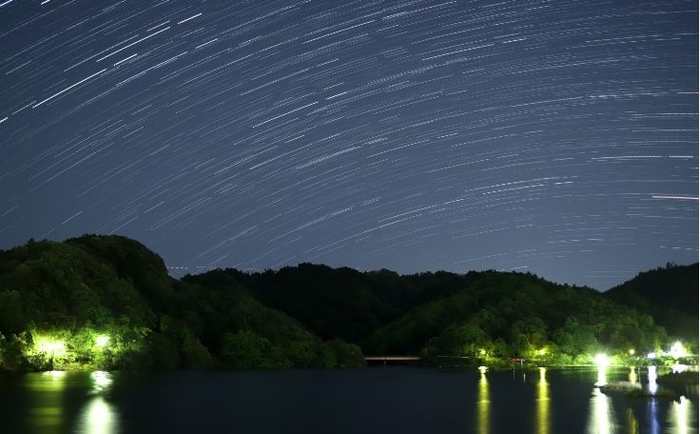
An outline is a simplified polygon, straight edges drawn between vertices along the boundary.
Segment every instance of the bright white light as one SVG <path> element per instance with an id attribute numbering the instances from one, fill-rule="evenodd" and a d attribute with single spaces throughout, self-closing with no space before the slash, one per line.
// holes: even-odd
<path id="1" fill-rule="evenodd" d="M 610 363 L 610 360 L 606 354 L 599 353 L 593 359 L 598 368 L 598 372 L 597 377 L 596 386 L 602 386 L 607 384 L 606 374 L 606 370 Z"/>
<path id="2" fill-rule="evenodd" d="M 673 373 L 679 373 L 684 372 L 688 370 L 689 366 L 684 364 L 679 364 L 677 363 L 671 366 L 671 368 Z"/>
<path id="3" fill-rule="evenodd" d="M 658 389 L 658 385 L 656 381 L 657 379 L 657 373 L 656 366 L 649 366 L 648 369 L 649 391 L 652 395 L 655 395 Z"/>
<path id="4" fill-rule="evenodd" d="M 683 346 L 681 342 L 678 341 L 673 344 L 669 352 L 670 355 L 677 359 L 678 358 L 685 357 L 687 354 L 687 352 Z"/>
<path id="5" fill-rule="evenodd" d="M 109 336 L 103 335 L 101 335 L 96 338 L 96 346 L 99 348 L 103 348 L 107 346 L 109 342 Z"/>
<path id="6" fill-rule="evenodd" d="M 36 342 L 36 349 L 41 352 L 45 353 L 53 358 L 55 356 L 60 357 L 66 355 L 66 350 L 65 343 L 60 341 L 55 341 L 48 339 L 43 338 L 39 338 Z"/>
<path id="7" fill-rule="evenodd" d="M 487 370 L 487 367 L 482 365 L 483 366 L 479 366 L 478 369 L 479 370 L 481 374 L 485 374 Z"/>
<path id="8" fill-rule="evenodd" d="M 600 368 L 605 368 L 609 366 L 610 364 L 610 360 L 608 356 L 602 353 L 599 353 L 594 357 L 594 361 L 596 365 Z"/>
<path id="9" fill-rule="evenodd" d="M 649 352 L 646 357 L 649 359 L 655 359 L 657 356 L 655 352 Z"/>

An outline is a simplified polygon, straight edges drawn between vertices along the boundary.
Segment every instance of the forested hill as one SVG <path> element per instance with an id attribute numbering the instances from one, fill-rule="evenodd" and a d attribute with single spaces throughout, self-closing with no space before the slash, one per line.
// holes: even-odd
<path id="1" fill-rule="evenodd" d="M 116 236 L 86 236 L 59 243 L 47 241 L 34 242 L 0 253 L 0 370 L 18 371 L 56 369 L 114 369 L 231 367 L 236 368 L 286 367 L 357 366 L 365 363 L 359 348 L 337 340 L 322 341 L 297 321 L 278 311 L 265 307 L 244 290 L 231 286 L 222 291 L 171 279 L 161 258 L 136 241 Z"/>
<path id="2" fill-rule="evenodd" d="M 244 287 L 265 304 L 285 312 L 325 339 L 336 337 L 360 344 L 365 354 L 422 354 L 426 356 L 455 356 L 478 360 L 503 360 L 515 356 L 527 356 L 530 360 L 566 364 L 590 362 L 591 353 L 602 350 L 628 355 L 630 348 L 639 352 L 662 349 L 669 344 L 666 332 L 644 311 L 624 305 L 593 289 L 555 284 L 528 273 L 472 272 L 462 275 L 444 272 L 400 276 L 388 270 L 362 273 L 348 268 L 333 269 L 323 265 L 303 264 L 259 273 L 245 273 L 235 270 L 217 270 L 194 276 L 187 276 L 182 280 L 221 289 L 228 285 Z"/>
<path id="3" fill-rule="evenodd" d="M 662 268 L 653 269 L 639 274 L 631 280 L 609 290 L 605 294 L 612 299 L 650 314 L 658 324 L 663 325 L 669 334 L 681 337 L 693 337 L 697 341 L 699 318 L 698 314 L 699 304 L 699 274 L 698 263 L 684 266 L 669 264 Z"/>
<path id="4" fill-rule="evenodd" d="M 642 353 L 666 348 L 669 336 L 660 324 L 666 325 L 697 354 L 697 334 L 689 336 L 671 320 L 697 315 L 697 266 L 655 270 L 605 294 L 591 289 L 552 283 L 531 274 L 489 271 L 460 274 L 441 272 L 402 276 L 387 270 L 367 272 L 309 264 L 258 273 L 220 270 L 176 280 L 170 277 L 161 258 L 136 241 L 124 237 L 89 235 L 61 242 L 37 241 L 0 253 L 0 370 L 190 368 L 339 367 L 364 365 L 361 348 L 367 354 L 421 354 L 427 360 L 448 356 L 474 363 L 499 364 L 517 355 L 537 364 L 590 364 L 592 353 L 602 350 L 628 358 L 630 348 Z"/>

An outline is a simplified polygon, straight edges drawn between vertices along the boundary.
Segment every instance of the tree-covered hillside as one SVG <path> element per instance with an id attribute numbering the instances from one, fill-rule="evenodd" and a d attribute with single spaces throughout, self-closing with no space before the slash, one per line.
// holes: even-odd
<path id="1" fill-rule="evenodd" d="M 51 369 L 234 368 L 363 366 L 362 348 L 366 354 L 417 354 L 439 363 L 446 357 L 471 363 L 501 364 L 517 356 L 538 364 L 587 364 L 598 350 L 622 358 L 637 357 L 651 350 L 660 353 L 670 344 L 665 326 L 697 354 L 697 267 L 671 267 L 640 274 L 636 279 L 604 294 L 591 289 L 554 284 L 531 274 L 489 271 L 460 274 L 441 272 L 402 276 L 387 270 L 368 272 L 308 264 L 257 273 L 220 270 L 176 280 L 168 276 L 163 260 L 138 242 L 120 236 L 85 236 L 60 243 L 41 240 L 0 253 L 0 370 L 18 371 Z"/>
<path id="2" fill-rule="evenodd" d="M 359 342 L 380 327 L 398 318 L 408 310 L 428 301 L 453 294 L 465 286 L 471 279 L 472 273 L 465 276 L 445 272 L 425 273 L 409 276 L 400 276 L 392 271 L 384 270 L 362 273 L 350 268 L 333 269 L 327 266 L 304 263 L 294 267 L 284 267 L 277 271 L 270 270 L 262 273 L 244 273 L 234 269 L 218 270 L 182 278 L 184 282 L 197 283 L 214 288 L 245 287 L 258 299 L 266 305 L 282 311 L 299 320 L 312 331 L 325 339 L 339 338 L 352 342 Z"/>
<path id="3" fill-rule="evenodd" d="M 618 302 L 648 313 L 652 316 L 657 323 L 665 327 L 670 335 L 682 338 L 692 338 L 697 341 L 699 318 L 698 314 L 699 298 L 699 282 L 698 263 L 684 266 L 669 264 L 664 267 L 640 273 L 633 279 L 606 292 L 607 296 Z"/>
<path id="4" fill-rule="evenodd" d="M 261 273 L 244 273 L 234 270 L 218 270 L 195 276 L 185 276 L 184 281 L 220 288 L 239 285 L 249 289 L 259 300 L 290 315 L 324 338 L 338 337 L 359 344 L 366 354 L 421 354 L 427 357 L 449 356 L 477 362 L 487 360 L 507 360 L 512 357 L 524 357 L 531 361 L 563 364 L 590 363 L 593 354 L 599 350 L 628 356 L 631 349 L 637 354 L 664 349 L 669 343 L 666 333 L 645 310 L 621 304 L 593 289 L 554 284 L 531 274 L 498 272 L 471 272 L 464 275 L 442 272 L 401 276 L 386 270 L 362 273 L 348 268 L 334 269 L 322 265 L 303 264 Z M 681 335 L 694 347 L 698 347 L 692 336 Z"/>
<path id="5" fill-rule="evenodd" d="M 60 243 L 46 241 L 29 243 L 8 251 L 0 251 L 0 370 L 86 369 L 91 368 L 114 369 L 232 367 L 240 368 L 272 367 L 353 366 L 365 363 L 358 348 L 339 340 L 323 341 L 287 315 L 266 307 L 240 288 L 228 288 L 224 291 L 177 281 L 168 276 L 162 259 L 137 242 L 119 236 L 85 236 Z"/>
<path id="6" fill-rule="evenodd" d="M 630 349 L 638 351 L 660 348 L 667 343 L 665 331 L 654 323 L 650 316 L 608 300 L 595 290 L 554 284 L 528 274 L 485 272 L 457 294 L 430 302 L 411 310 L 396 321 L 376 331 L 363 342 L 363 348 L 369 352 L 421 352 L 425 357 L 432 358 L 449 356 L 463 358 L 477 363 L 490 363 L 515 357 L 522 357 L 531 362 L 557 364 L 589 364 L 593 354 L 603 351 L 609 354 L 627 355 Z"/>

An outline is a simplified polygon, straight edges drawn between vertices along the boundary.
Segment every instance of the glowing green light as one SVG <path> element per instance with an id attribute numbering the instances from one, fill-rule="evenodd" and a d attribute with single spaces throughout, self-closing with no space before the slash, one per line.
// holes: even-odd
<path id="1" fill-rule="evenodd" d="M 64 342 L 60 341 L 53 340 L 46 338 L 37 338 L 35 345 L 37 351 L 42 352 L 52 357 L 60 357 L 66 355 L 66 347 Z"/>
<path id="2" fill-rule="evenodd" d="M 96 346 L 99 348 L 103 348 L 107 346 L 109 342 L 109 336 L 103 335 L 101 335 L 96 338 Z"/>
<path id="3" fill-rule="evenodd" d="M 481 374 L 485 374 L 488 368 L 487 367 L 482 365 L 483 366 L 479 366 L 478 369 Z"/>

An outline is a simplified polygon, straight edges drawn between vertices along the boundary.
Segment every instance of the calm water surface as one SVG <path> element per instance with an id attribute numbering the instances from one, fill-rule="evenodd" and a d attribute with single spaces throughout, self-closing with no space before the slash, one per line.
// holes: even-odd
<path id="1" fill-rule="evenodd" d="M 0 377 L 0 433 L 303 433 L 532 433 L 545 434 L 568 433 L 698 433 L 698 387 L 683 390 L 684 396 L 678 400 L 638 399 L 600 393 L 594 384 L 601 379 L 595 370 L 559 371 L 549 370 L 494 372 L 483 374 L 474 371 L 395 367 L 383 367 L 353 370 L 312 370 L 130 373 L 42 373 Z M 604 381 L 631 380 L 650 385 L 646 367 L 636 371 L 624 370 L 608 372 Z"/>

